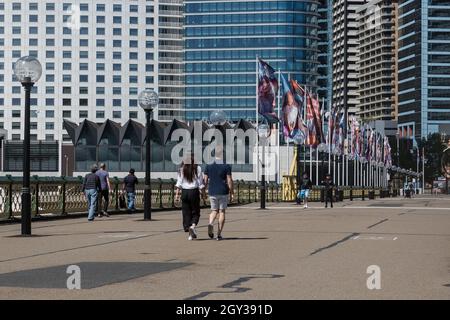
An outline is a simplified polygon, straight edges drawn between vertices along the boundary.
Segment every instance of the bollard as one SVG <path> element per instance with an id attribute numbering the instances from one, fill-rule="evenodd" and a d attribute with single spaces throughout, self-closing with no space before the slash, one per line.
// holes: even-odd
<path id="1" fill-rule="evenodd" d="M 362 201 L 366 200 L 365 199 L 365 191 L 363 187 L 362 192 Z"/>
<path id="2" fill-rule="evenodd" d="M 353 201 L 353 190 L 351 186 L 350 185 L 349 196 L 350 201 Z"/>

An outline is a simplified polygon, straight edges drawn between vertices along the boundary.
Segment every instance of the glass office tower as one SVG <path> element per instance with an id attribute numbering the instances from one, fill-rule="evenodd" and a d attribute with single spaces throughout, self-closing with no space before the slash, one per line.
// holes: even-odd
<path id="1" fill-rule="evenodd" d="M 256 62 L 258 56 L 267 62 L 276 70 L 280 69 L 286 78 L 290 77 L 296 79 L 300 84 L 309 86 L 313 91 L 317 91 L 318 63 L 318 0 L 292 1 L 203 1 L 187 0 L 185 4 L 185 104 L 187 120 L 207 119 L 213 110 L 224 110 L 232 122 L 242 118 L 252 120 L 256 119 Z"/>

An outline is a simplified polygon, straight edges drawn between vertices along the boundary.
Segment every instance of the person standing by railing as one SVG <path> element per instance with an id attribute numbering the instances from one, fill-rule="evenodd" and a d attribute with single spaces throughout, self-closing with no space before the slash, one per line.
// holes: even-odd
<path id="1" fill-rule="evenodd" d="M 107 213 L 109 204 L 109 192 L 111 188 L 110 184 L 109 175 L 108 171 L 106 171 L 106 165 L 105 163 L 101 163 L 100 168 L 96 173 L 100 180 L 101 186 L 99 201 L 99 207 L 103 206 L 103 208 L 99 208 L 98 213 L 98 217 L 102 217 L 103 215 L 109 218 L 109 214 Z"/>
<path id="2" fill-rule="evenodd" d="M 194 156 L 192 155 L 183 162 L 177 176 L 176 189 L 176 202 L 180 201 L 180 194 L 181 196 L 182 207 L 183 227 L 185 232 L 189 232 L 188 240 L 192 240 L 197 238 L 196 225 L 197 227 L 200 217 L 200 198 L 201 192 L 204 196 L 204 187 L 202 170 L 200 166 L 194 163 Z"/>
<path id="3" fill-rule="evenodd" d="M 99 177 L 95 174 L 98 169 L 97 165 L 93 165 L 91 168 L 91 173 L 87 174 L 84 179 L 83 183 L 82 190 L 85 194 L 87 200 L 88 206 L 88 221 L 93 221 L 95 217 L 95 212 L 97 207 L 97 203 L 98 191 L 100 190 L 101 186 Z"/>
<path id="4" fill-rule="evenodd" d="M 334 184 L 333 182 L 330 174 L 327 174 L 324 181 L 321 183 L 324 188 L 325 200 L 325 208 L 329 207 L 328 206 L 328 202 L 330 202 L 331 208 L 333 208 L 333 194 Z"/>
<path id="5" fill-rule="evenodd" d="M 138 180 L 136 176 L 135 175 L 135 171 L 133 168 L 129 170 L 129 174 L 124 178 L 123 183 L 123 191 L 127 193 L 128 213 L 130 214 L 135 212 L 136 211 L 135 207 L 136 187 L 137 183 L 138 185 Z"/>

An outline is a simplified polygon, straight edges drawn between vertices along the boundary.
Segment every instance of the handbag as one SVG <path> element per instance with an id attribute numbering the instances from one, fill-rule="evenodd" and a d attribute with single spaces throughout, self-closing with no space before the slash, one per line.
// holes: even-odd
<path id="1" fill-rule="evenodd" d="M 124 194 L 123 193 L 119 195 L 119 208 L 122 209 L 126 209 L 126 203 Z"/>

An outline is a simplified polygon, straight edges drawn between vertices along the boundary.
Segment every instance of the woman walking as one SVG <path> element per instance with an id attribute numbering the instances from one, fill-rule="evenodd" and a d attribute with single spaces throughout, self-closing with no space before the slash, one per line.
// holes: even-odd
<path id="1" fill-rule="evenodd" d="M 196 227 L 198 224 L 200 216 L 200 192 L 204 192 L 203 174 L 200 166 L 194 163 L 194 156 L 192 155 L 182 163 L 177 179 L 176 188 L 177 188 L 176 195 L 176 202 L 180 201 L 180 194 L 181 194 L 183 225 L 184 231 L 189 233 L 188 240 L 196 239 L 197 237 Z"/>

